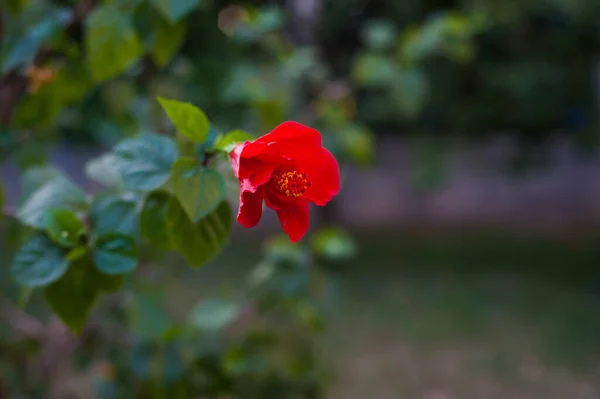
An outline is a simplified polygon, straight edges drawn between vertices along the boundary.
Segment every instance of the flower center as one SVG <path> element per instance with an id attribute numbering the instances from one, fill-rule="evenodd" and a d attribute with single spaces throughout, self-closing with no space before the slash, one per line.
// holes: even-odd
<path id="1" fill-rule="evenodd" d="M 307 189 L 312 184 L 307 179 L 307 175 L 303 173 L 299 173 L 296 171 L 291 172 L 276 172 L 273 176 L 276 190 L 289 197 L 302 197 L 305 193 Z"/>

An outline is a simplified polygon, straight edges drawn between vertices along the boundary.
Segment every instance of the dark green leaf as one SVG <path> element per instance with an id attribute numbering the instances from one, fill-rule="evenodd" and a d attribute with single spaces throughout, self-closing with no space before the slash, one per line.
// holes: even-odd
<path id="1" fill-rule="evenodd" d="M 68 265 L 65 250 L 53 242 L 44 235 L 40 234 L 33 237 L 22 246 L 17 253 L 13 261 L 12 268 L 12 273 L 16 281 L 21 285 L 28 287 L 34 287 L 45 286 L 57 280 L 66 272 Z"/>
<path id="2" fill-rule="evenodd" d="M 201 0 L 152 0 L 152 2 L 157 8 L 167 19 L 173 23 L 178 21 L 185 16 L 190 13 L 199 6 Z"/>
<path id="3" fill-rule="evenodd" d="M 127 187 L 133 190 L 150 191 L 163 185 L 169 179 L 171 168 L 178 156 L 177 146 L 173 140 L 165 136 L 161 136 L 154 134 L 145 134 L 126 140 L 117 145 L 114 151 L 116 161 L 115 166 L 119 172 L 123 181 Z"/>
<path id="4" fill-rule="evenodd" d="M 200 329 L 207 331 L 216 332 L 226 327 L 236 319 L 240 311 L 239 305 L 235 302 L 223 299 L 209 299 L 201 302 L 193 309 L 190 315 L 190 323 Z"/>
<path id="5" fill-rule="evenodd" d="M 162 249 L 170 249 L 171 245 L 167 229 L 167 212 L 171 195 L 164 191 L 156 191 L 149 194 L 146 199 L 140 215 L 140 223 L 142 234 L 149 240 L 152 245 Z"/>
<path id="6" fill-rule="evenodd" d="M 90 212 L 91 224 L 96 235 L 103 235 L 115 232 L 136 237 L 139 235 L 139 230 L 137 218 L 138 204 L 135 199 L 116 197 L 100 197 L 92 206 Z"/>
<path id="7" fill-rule="evenodd" d="M 65 9 L 60 9 L 49 12 L 42 21 L 17 40 L 7 53 L 3 58 L 1 68 L 2 75 L 11 70 L 19 67 L 23 65 L 28 65 L 32 63 L 39 49 L 43 42 L 59 31 L 64 26 L 68 23 L 71 18 L 71 12 Z"/>
<path id="8" fill-rule="evenodd" d="M 55 209 L 49 210 L 44 214 L 44 221 L 45 229 L 51 239 L 65 247 L 74 247 L 80 245 L 80 237 L 86 234 L 85 227 L 74 212 L 64 209 Z"/>
<path id="9" fill-rule="evenodd" d="M 192 267 L 198 267 L 203 265 L 214 258 L 224 247 L 228 240 L 231 230 L 233 218 L 231 208 L 225 200 L 218 206 L 216 210 L 197 222 L 193 223 L 177 199 L 173 198 L 169 203 L 167 224 L 170 239 L 176 249 L 182 253 Z"/>
<path id="10" fill-rule="evenodd" d="M 195 142 L 202 143 L 206 140 L 209 132 L 210 126 L 207 116 L 202 110 L 190 103 L 158 97 L 158 101 L 169 118 L 179 132 Z"/>
<path id="11" fill-rule="evenodd" d="M 194 159 L 188 158 L 181 158 L 173 165 L 171 176 L 175 193 L 181 204 L 190 217 L 194 222 L 210 213 L 222 202 L 225 197 L 226 192 L 224 179 L 219 172 L 211 168 L 201 167 Z"/>
<path id="12" fill-rule="evenodd" d="M 357 251 L 357 245 L 351 236 L 341 229 L 329 227 L 321 229 L 314 234 L 311 241 L 311 244 L 315 253 L 326 258 L 336 261 L 349 259 L 356 255 Z"/>
<path id="13" fill-rule="evenodd" d="M 44 293 L 46 299 L 51 308 L 69 328 L 73 333 L 78 334 L 84 326 L 88 315 L 92 308 L 95 300 L 98 294 L 98 288 L 96 284 L 95 277 L 99 274 L 94 268 L 93 264 L 89 258 L 85 257 L 70 266 L 69 270 L 64 274 L 60 280 L 45 288 Z"/>
<path id="14" fill-rule="evenodd" d="M 138 262 L 138 250 L 134 240 L 130 237 L 119 233 L 110 233 L 97 238 L 95 244 L 94 260 L 98 269 L 106 274 L 113 275 L 125 274 L 134 270 Z"/>
<path id="15" fill-rule="evenodd" d="M 362 33 L 364 39 L 368 47 L 375 50 L 385 50 L 391 48 L 395 41 L 397 33 L 395 24 L 390 20 L 380 20 L 374 19 L 369 21 L 368 21 Z"/>
<path id="16" fill-rule="evenodd" d="M 154 42 L 151 55 L 154 62 L 157 66 L 162 67 L 170 62 L 180 48 L 185 38 L 186 23 L 183 21 L 173 24 L 171 24 L 158 16 L 152 20 L 154 38 Z"/>
<path id="17" fill-rule="evenodd" d="M 25 224 L 42 229 L 44 228 L 44 216 L 46 211 L 54 209 L 81 209 L 86 206 L 86 202 L 84 194 L 80 189 L 63 176 L 58 175 L 45 183 L 35 191 L 18 211 L 17 216 L 20 221 Z"/>
<path id="18" fill-rule="evenodd" d="M 117 76 L 129 69 L 143 52 L 142 44 L 132 25 L 130 18 L 113 4 L 105 4 L 95 8 L 91 15 L 86 19 L 86 48 L 89 68 L 95 81 L 103 81 Z"/>
<path id="19" fill-rule="evenodd" d="M 214 147 L 216 150 L 220 150 L 229 153 L 235 148 L 237 144 L 242 143 L 246 141 L 251 141 L 255 139 L 255 137 L 249 133 L 245 132 L 241 130 L 233 130 L 221 137 L 217 140 Z"/>

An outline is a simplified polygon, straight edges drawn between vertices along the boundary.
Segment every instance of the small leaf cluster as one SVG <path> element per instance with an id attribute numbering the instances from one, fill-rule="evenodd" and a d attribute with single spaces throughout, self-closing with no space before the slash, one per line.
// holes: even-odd
<path id="1" fill-rule="evenodd" d="M 199 267 L 214 259 L 228 242 L 233 220 L 232 210 L 227 200 L 227 181 L 232 173 L 217 164 L 227 163 L 228 154 L 236 143 L 253 138 L 250 134 L 238 130 L 224 134 L 214 132 L 204 112 L 192 104 L 160 98 L 159 102 L 178 133 L 177 138 L 146 131 L 118 143 L 113 150 L 90 162 L 85 169 L 89 177 L 105 185 L 104 189 L 92 196 L 87 194 L 67 177 L 54 169 L 30 169 L 25 174 L 26 197 L 16 214 L 19 221 L 31 228 L 31 234 L 18 251 L 12 265 L 13 278 L 23 287 L 43 289 L 46 298 L 51 307 L 73 331 L 80 331 L 97 296 L 105 291 L 111 292 L 119 289 L 126 275 L 133 272 L 140 263 L 140 248 L 144 243 L 156 248 L 175 251 L 183 255 L 191 267 Z"/>

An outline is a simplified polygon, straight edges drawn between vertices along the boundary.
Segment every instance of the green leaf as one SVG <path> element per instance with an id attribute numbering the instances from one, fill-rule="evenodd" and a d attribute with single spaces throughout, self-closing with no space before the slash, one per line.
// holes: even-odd
<path id="1" fill-rule="evenodd" d="M 200 267 L 216 257 L 224 247 L 228 240 L 231 230 L 233 218 L 232 214 L 232 210 L 228 203 L 224 201 L 211 213 L 194 224 L 191 220 L 177 199 L 173 197 L 169 204 L 167 212 L 168 217 L 167 222 L 170 240 L 178 251 L 183 253 L 191 267 Z"/>
<path id="2" fill-rule="evenodd" d="M 58 176 L 60 176 L 60 172 L 55 168 L 51 166 L 31 166 L 33 167 L 26 168 L 22 178 L 22 184 L 23 198 L 28 198 L 43 185 Z"/>
<path id="3" fill-rule="evenodd" d="M 103 81 L 117 76 L 129 69 L 143 53 L 143 47 L 129 17 L 112 4 L 105 4 L 95 8 L 95 9 L 86 20 L 86 46 L 87 58 L 92 77 L 96 81 Z"/>
<path id="4" fill-rule="evenodd" d="M 110 152 L 99 157 L 90 160 L 85 167 L 85 172 L 88 177 L 93 180 L 110 187 L 121 187 L 123 184 L 119 171 L 115 168 L 116 162 L 116 156 Z"/>
<path id="5" fill-rule="evenodd" d="M 397 33 L 395 24 L 390 20 L 382 20 L 374 19 L 368 21 L 362 33 L 364 39 L 368 47 L 375 50 L 385 50 L 391 48 L 395 41 Z"/>
<path id="6" fill-rule="evenodd" d="M 124 279 L 120 276 L 110 276 L 100 272 L 94 266 L 92 259 L 88 256 L 79 259 L 72 264 L 62 278 L 51 285 L 45 288 L 44 293 L 46 299 L 52 309 L 71 330 L 74 333 L 79 333 L 83 327 L 96 298 L 102 291 L 111 292 L 116 292 L 121 286 Z"/>
<path id="7" fill-rule="evenodd" d="M 147 238 L 152 245 L 165 250 L 171 248 L 170 240 L 167 229 L 167 210 L 172 196 L 168 193 L 164 191 L 156 191 L 151 193 L 146 198 L 140 216 L 140 225 L 142 234 Z"/>
<path id="8" fill-rule="evenodd" d="M 209 132 L 210 126 L 207 116 L 202 110 L 190 103 L 158 97 L 158 100 L 163 109 L 178 131 L 189 139 L 202 144 L 207 138 Z"/>
<path id="9" fill-rule="evenodd" d="M 240 310 L 240 306 L 235 302 L 223 299 L 209 299 L 201 302 L 193 309 L 190 315 L 190 323 L 199 329 L 211 332 L 217 332 L 228 326 L 230 324 L 238 317 Z"/>
<path id="10" fill-rule="evenodd" d="M 152 0 L 152 2 L 157 9 L 171 22 L 173 23 L 178 21 L 190 13 L 199 6 L 201 0 Z"/>
<path id="11" fill-rule="evenodd" d="M 174 24 L 171 24 L 158 16 L 152 19 L 152 22 L 154 34 L 154 43 L 151 54 L 153 60 L 156 65 L 160 67 L 167 65 L 176 54 L 182 45 L 185 38 L 186 25 L 184 20 Z"/>
<path id="12" fill-rule="evenodd" d="M 72 247 L 79 246 L 82 235 L 85 236 L 86 230 L 83 224 L 74 212 L 64 209 L 55 209 L 53 210 L 48 210 L 44 215 L 44 221 L 45 229 L 51 239 L 62 246 L 67 247 Z"/>
<path id="13" fill-rule="evenodd" d="M 352 68 L 352 76 L 355 82 L 366 87 L 387 87 L 393 80 L 397 73 L 396 66 L 391 59 L 382 55 L 370 53 L 365 53 L 363 54 L 359 54 Z"/>
<path id="14" fill-rule="evenodd" d="M 62 175 L 58 175 L 40 186 L 29 198 L 19 210 L 16 217 L 23 223 L 40 229 L 44 229 L 44 216 L 46 211 L 54 209 L 67 209 L 72 210 L 81 209 L 87 206 L 84 194 L 81 190 Z"/>
<path id="15" fill-rule="evenodd" d="M 44 235 L 38 234 L 25 243 L 18 251 L 12 263 L 12 273 L 16 281 L 21 285 L 28 287 L 36 287 L 45 286 L 59 279 L 66 271 L 68 267 L 68 263 L 64 249 L 57 245 Z"/>
<path id="16" fill-rule="evenodd" d="M 138 250 L 134 240 L 130 237 L 119 233 L 110 233 L 97 238 L 95 244 L 94 260 L 98 269 L 103 272 L 109 275 L 116 275 L 129 273 L 134 270 L 138 262 Z"/>
<path id="17" fill-rule="evenodd" d="M 84 326 L 88 315 L 92 308 L 95 300 L 98 294 L 95 278 L 99 273 L 94 269 L 93 264 L 90 259 L 86 257 L 73 264 L 60 280 L 45 288 L 44 295 L 51 308 L 69 328 L 73 333 L 78 334 Z"/>
<path id="18" fill-rule="evenodd" d="M 217 150 L 223 151 L 229 154 L 239 143 L 243 143 L 246 141 L 252 141 L 256 138 L 251 134 L 241 130 L 233 130 L 218 139 L 217 140 L 214 147 Z"/>
<path id="19" fill-rule="evenodd" d="M 219 172 L 211 168 L 201 167 L 194 159 L 188 158 L 181 158 L 173 165 L 171 176 L 175 193 L 181 204 L 190 217 L 194 222 L 207 215 L 215 209 L 222 202 L 225 197 L 226 192 L 224 179 Z"/>
<path id="20" fill-rule="evenodd" d="M 169 179 L 171 168 L 178 156 L 177 146 L 173 140 L 167 137 L 148 133 L 123 141 L 115 147 L 114 152 L 116 160 L 115 167 L 119 172 L 123 181 L 127 187 L 133 190 L 150 191 L 162 186 Z"/>
<path id="21" fill-rule="evenodd" d="M 24 65 L 28 65 L 32 63 L 40 48 L 43 42 L 61 30 L 71 19 L 71 12 L 65 9 L 59 9 L 48 12 L 40 22 L 35 26 L 27 31 L 27 33 L 18 39 L 3 58 L 1 66 L 1 73 L 5 74 L 9 71 Z"/>
<path id="22" fill-rule="evenodd" d="M 316 254 L 334 261 L 342 261 L 350 259 L 356 255 L 357 251 L 357 245 L 351 236 L 340 228 L 327 227 L 329 228 L 322 228 L 313 235 L 311 242 L 312 247 Z"/>
<path id="23" fill-rule="evenodd" d="M 99 197 L 92 205 L 90 212 L 91 223 L 95 234 L 100 236 L 110 233 L 119 233 L 136 237 L 140 234 L 137 219 L 138 207 L 138 203 L 135 199 L 118 197 Z"/>

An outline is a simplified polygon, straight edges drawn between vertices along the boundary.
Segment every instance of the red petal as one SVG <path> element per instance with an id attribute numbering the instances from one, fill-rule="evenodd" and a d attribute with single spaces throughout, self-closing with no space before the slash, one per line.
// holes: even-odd
<path id="1" fill-rule="evenodd" d="M 309 227 L 309 203 L 304 199 L 289 198 L 283 197 L 276 193 L 269 190 L 265 190 L 265 195 L 264 199 L 267 206 L 276 211 L 283 229 L 292 242 L 298 242 L 305 234 Z"/>
<path id="2" fill-rule="evenodd" d="M 247 142 L 243 144 L 238 144 L 230 154 L 230 160 L 232 167 L 235 178 L 239 178 L 240 159 L 240 155 L 244 147 L 248 142 Z"/>
<path id="3" fill-rule="evenodd" d="M 309 227 L 309 206 L 307 201 L 292 201 L 286 208 L 281 208 L 276 211 L 283 229 L 289 237 L 292 242 L 297 242 L 305 235 Z"/>
<path id="4" fill-rule="evenodd" d="M 321 148 L 305 154 L 295 160 L 298 171 L 307 174 L 307 180 L 312 184 L 308 188 L 305 197 L 317 205 L 322 206 L 329 202 L 340 191 L 340 179 L 339 166 L 335 158 L 326 148 Z"/>
<path id="5" fill-rule="evenodd" d="M 246 145 L 241 156 L 251 158 L 263 153 L 274 155 L 275 154 L 282 155 L 292 159 L 297 150 L 308 147 L 315 148 L 321 147 L 322 140 L 321 135 L 317 130 L 293 121 L 288 121 L 282 123 L 269 133 Z"/>
<path id="6" fill-rule="evenodd" d="M 250 228 L 256 226 L 260 220 L 262 215 L 262 204 L 263 200 L 261 192 L 241 191 L 240 200 L 240 204 L 237 217 L 237 221 L 246 228 Z"/>

